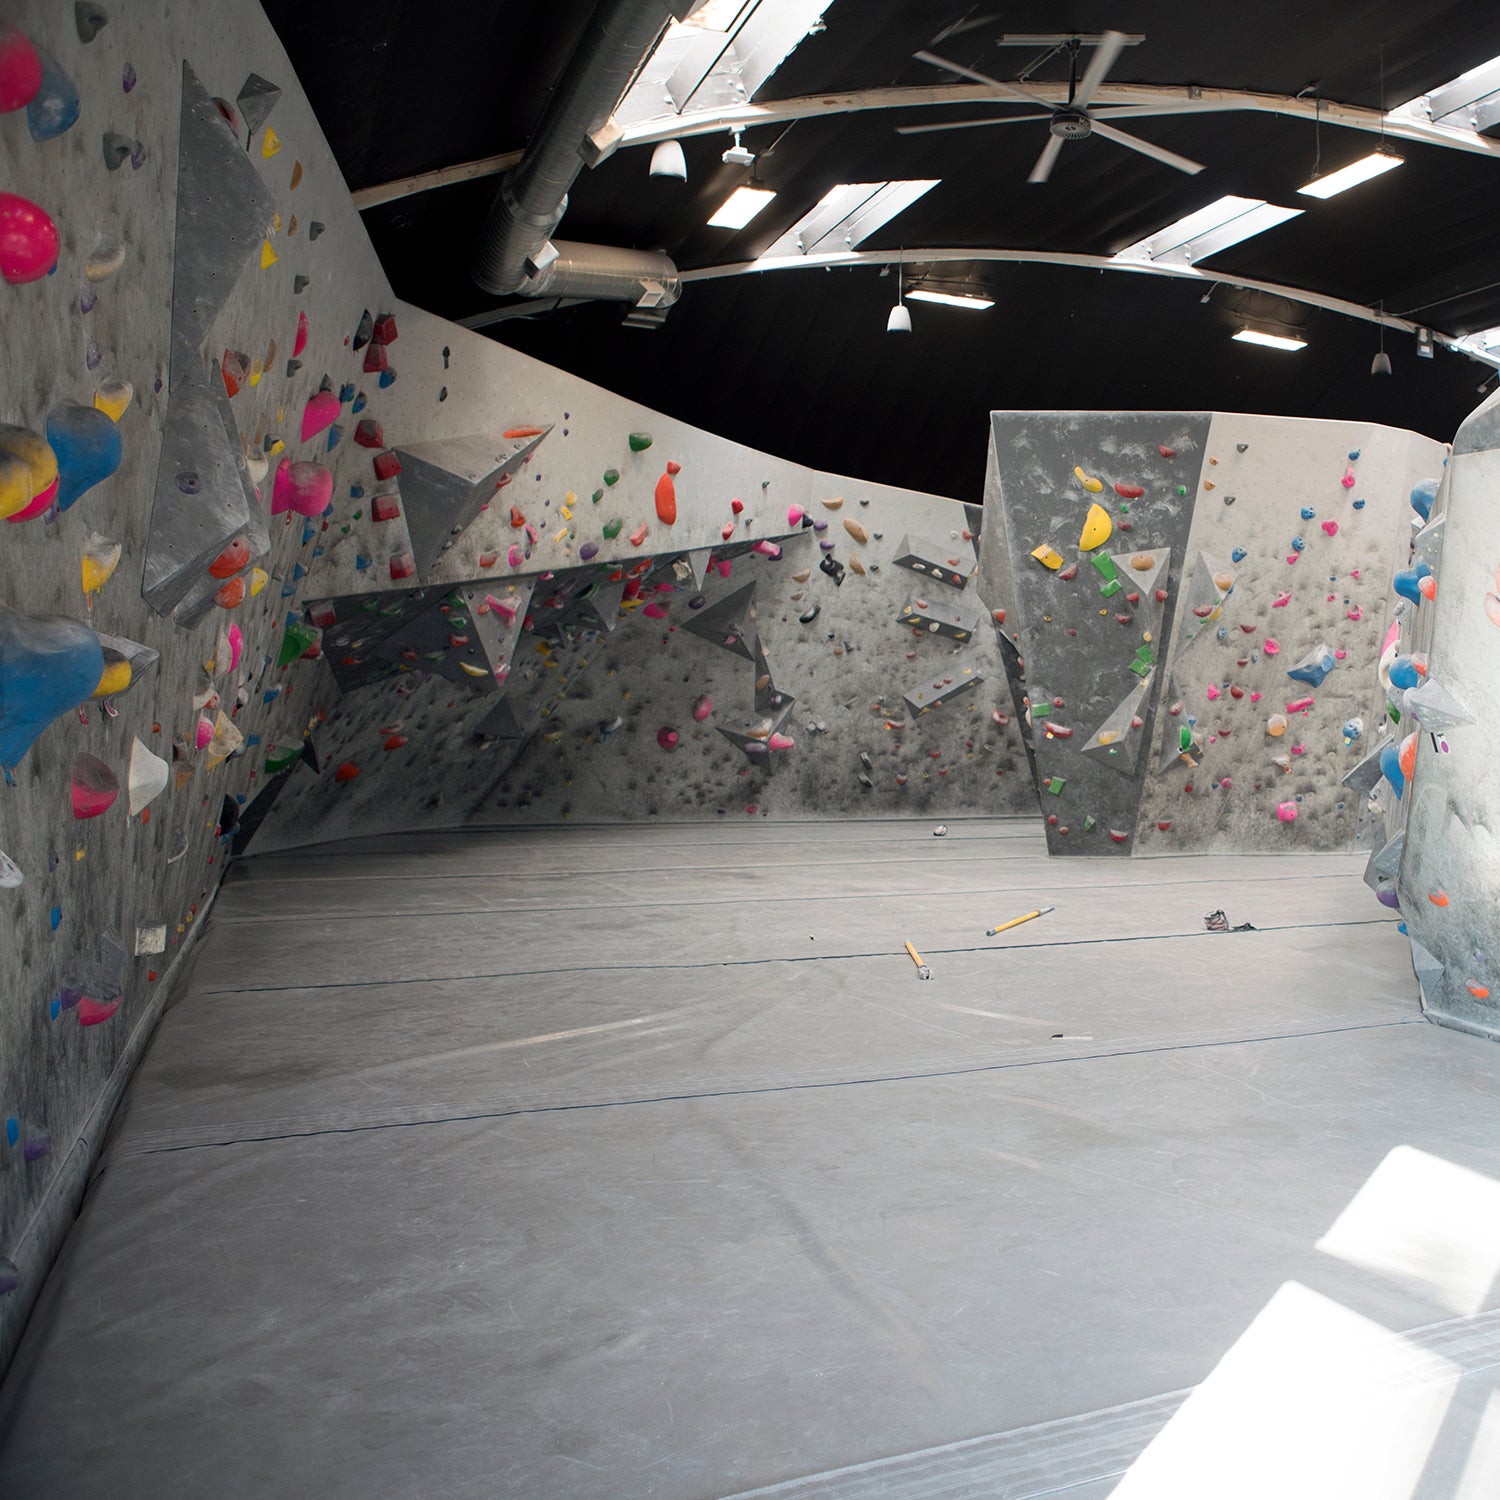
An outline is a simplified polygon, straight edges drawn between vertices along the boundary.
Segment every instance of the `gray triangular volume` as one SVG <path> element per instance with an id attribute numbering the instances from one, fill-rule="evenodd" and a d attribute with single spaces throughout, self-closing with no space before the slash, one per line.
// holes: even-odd
<path id="1" fill-rule="evenodd" d="M 1133 776 L 1136 770 L 1145 727 L 1135 722 L 1144 719 L 1143 711 L 1155 672 L 1147 675 L 1130 694 L 1115 707 L 1081 749 L 1084 755 L 1126 776 Z M 1175 753 L 1181 755 L 1180 736 L 1175 745 Z"/>
<path id="2" fill-rule="evenodd" d="M 750 612 L 754 604 L 756 584 L 751 582 L 712 605 L 682 620 L 681 629 L 754 662 L 758 636 L 754 623 L 750 619 Z"/>
<path id="3" fill-rule="evenodd" d="M 695 588 L 700 591 L 704 588 L 709 564 L 713 554 L 711 547 L 688 552 L 685 556 L 690 569 Z"/>
<path id="4" fill-rule="evenodd" d="M 400 490 L 410 538 L 419 573 L 424 575 L 478 515 L 482 506 L 493 498 L 498 484 L 522 466 L 552 429 L 550 425 L 528 439 L 508 439 L 498 435 L 479 435 L 396 447 L 401 466 Z"/>
<path id="5" fill-rule="evenodd" d="M 323 654 L 341 691 L 345 692 L 390 675 L 395 669 L 392 659 L 375 653 L 378 645 L 427 609 L 433 596 L 428 591 L 414 590 L 405 594 L 395 593 L 351 597 L 307 604 L 308 619 L 323 629 Z M 335 616 L 333 623 L 325 623 L 330 610 Z"/>
<path id="6" fill-rule="evenodd" d="M 273 212 L 270 193 L 187 62 L 183 65 L 173 266 L 170 388 L 174 389 L 189 360 L 198 353 L 213 323 L 269 228 Z"/>
<path id="7" fill-rule="evenodd" d="M 1188 644 L 1207 626 L 1217 619 L 1224 600 L 1232 590 L 1235 576 L 1230 567 L 1206 553 L 1200 552 L 1176 617 L 1172 659 L 1179 657 Z"/>
<path id="8" fill-rule="evenodd" d="M 754 643 L 754 657 L 756 674 L 754 699 L 757 712 L 771 713 L 779 710 L 786 698 L 776 689 L 771 666 L 758 636 Z"/>
<path id="9" fill-rule="evenodd" d="M 264 523 L 240 446 L 214 392 L 223 390 L 216 367 L 208 377 L 196 359 L 184 370 L 182 380 L 169 399 L 157 474 L 142 587 L 143 598 L 160 614 L 168 615 L 192 593 L 195 603 L 207 579 L 206 568 L 235 536 L 245 534 L 253 552 L 266 550 Z"/>
<path id="10" fill-rule="evenodd" d="M 1423 993 L 1424 998 L 1428 998 L 1441 984 L 1446 966 L 1416 938 L 1409 938 L 1413 968 Z"/>
<path id="11" fill-rule="evenodd" d="M 1342 778 L 1342 785 L 1353 791 L 1367 794 L 1373 791 L 1380 781 L 1382 773 L 1379 761 L 1382 744 L 1371 751 Z"/>
<path id="12" fill-rule="evenodd" d="M 716 726 L 718 733 L 738 748 L 754 763 L 770 769 L 774 768 L 775 756 L 783 752 L 771 751 L 769 743 L 771 737 L 781 732 L 791 713 L 795 700 L 788 696 L 783 696 L 781 709 L 772 717 L 762 721 L 753 733 L 729 730 L 721 726 Z"/>
<path id="13" fill-rule="evenodd" d="M 125 691 L 138 685 L 149 670 L 159 662 L 159 652 L 135 641 L 98 632 L 98 638 L 108 660 L 112 654 L 129 664 L 131 672 L 130 686 Z"/>
<path id="14" fill-rule="evenodd" d="M 1426 681 L 1406 693 L 1404 701 L 1405 707 L 1424 730 L 1435 733 L 1474 723 L 1474 716 L 1455 695 L 1435 679 L 1428 677 Z"/>
<path id="15" fill-rule="evenodd" d="M 607 632 L 612 632 L 616 628 L 625 585 L 623 580 L 598 584 L 588 596 L 581 601 L 582 606 L 593 613 Z"/>
<path id="16" fill-rule="evenodd" d="M 1393 880 L 1398 877 L 1401 859 L 1404 848 L 1405 830 L 1398 832 L 1381 847 L 1372 853 L 1363 876 L 1365 883 L 1373 889 L 1378 889 L 1383 880 Z"/>
<path id="17" fill-rule="evenodd" d="M 254 73 L 250 72 L 239 92 L 236 102 L 251 135 L 258 131 L 268 118 L 282 94 L 281 88 Z"/>
<path id="18" fill-rule="evenodd" d="M 502 697 L 490 711 L 476 724 L 473 732 L 476 738 L 487 741 L 509 741 L 524 740 L 530 732 L 522 723 L 516 712 L 515 706 L 508 697 Z"/>
<path id="19" fill-rule="evenodd" d="M 966 528 L 969 532 L 972 547 L 977 561 L 980 557 L 984 514 L 983 507 L 966 503 L 964 507 L 966 519 Z"/>

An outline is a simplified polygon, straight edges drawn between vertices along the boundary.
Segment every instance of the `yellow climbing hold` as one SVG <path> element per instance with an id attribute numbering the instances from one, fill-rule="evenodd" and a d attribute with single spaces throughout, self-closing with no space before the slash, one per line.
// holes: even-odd
<path id="1" fill-rule="evenodd" d="M 1087 491 L 1096 494 L 1102 492 L 1103 488 L 1102 481 L 1085 473 L 1081 467 L 1075 466 L 1074 473 Z"/>
<path id="2" fill-rule="evenodd" d="M 1051 570 L 1058 570 L 1062 565 L 1063 559 L 1049 544 L 1042 544 L 1033 550 L 1030 555 L 1044 566 Z"/>
<path id="3" fill-rule="evenodd" d="M 133 397 L 133 387 L 130 382 L 122 379 L 111 379 L 102 383 L 96 390 L 93 403 L 95 408 L 105 413 L 112 421 L 117 422 L 129 406 Z"/>
<path id="4" fill-rule="evenodd" d="M 273 128 L 267 126 L 264 134 L 261 153 L 263 158 L 268 160 L 278 153 L 281 148 L 281 142 Z"/>
<path id="5" fill-rule="evenodd" d="M 81 572 L 82 588 L 85 595 L 97 594 L 113 574 L 119 563 L 122 552 L 121 544 L 90 530 L 81 557 Z"/>
<path id="6" fill-rule="evenodd" d="M 285 448 L 285 442 L 278 437 L 273 439 L 270 446 L 267 451 L 269 456 L 274 456 L 283 452 Z"/>
<path id="7" fill-rule="evenodd" d="M 261 268 L 266 270 L 278 262 L 279 256 L 267 238 L 263 243 L 260 260 Z"/>
<path id="8" fill-rule="evenodd" d="M 269 576 L 266 570 L 259 566 L 255 566 L 252 570 L 249 589 L 251 597 L 257 596 L 265 587 L 269 580 Z"/>
<path id="9" fill-rule="evenodd" d="M 273 233 L 281 230 L 283 222 L 279 211 L 274 211 L 272 219 L 272 229 Z"/>
<path id="10" fill-rule="evenodd" d="M 1079 545 L 1081 550 L 1088 551 L 1100 546 L 1112 536 L 1113 526 L 1110 516 L 1100 504 L 1094 503 L 1090 508 L 1082 530 Z"/>
<path id="11" fill-rule="evenodd" d="M 123 658 L 106 660 L 101 679 L 91 695 L 92 699 L 103 699 L 123 693 L 131 684 L 132 673 L 129 661 Z"/>
<path id="12" fill-rule="evenodd" d="M 564 524 L 554 535 L 552 539 L 554 543 L 559 543 L 567 538 L 569 531 L 568 527 Z"/>
<path id="13" fill-rule="evenodd" d="M 487 669 L 473 665 L 467 662 L 460 662 L 459 665 L 462 671 L 470 677 L 481 678 L 485 677 L 489 675 Z"/>

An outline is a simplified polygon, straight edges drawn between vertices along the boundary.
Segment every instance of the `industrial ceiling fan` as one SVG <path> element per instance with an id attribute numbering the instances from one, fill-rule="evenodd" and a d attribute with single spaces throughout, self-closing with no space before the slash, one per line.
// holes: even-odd
<path id="1" fill-rule="evenodd" d="M 926 51 L 915 53 L 917 59 L 987 86 L 1004 99 L 1042 106 L 1049 113 L 997 117 L 940 124 L 898 127 L 898 134 L 911 135 L 1018 123 L 1046 119 L 1051 134 L 1027 180 L 1033 184 L 1047 181 L 1064 141 L 1085 139 L 1095 134 L 1186 173 L 1197 174 L 1204 165 L 1109 125 L 1105 119 L 1175 112 L 1147 104 L 1119 106 L 1091 110 L 1087 107 L 1124 47 L 1133 39 L 1112 30 L 1097 38 L 1088 66 L 1081 79 L 1078 75 L 1078 57 L 1086 38 L 1076 36 L 1060 39 L 1049 56 L 1066 49 L 1070 63 L 1067 100 L 1056 103 L 1037 98 L 1019 88 Z"/>

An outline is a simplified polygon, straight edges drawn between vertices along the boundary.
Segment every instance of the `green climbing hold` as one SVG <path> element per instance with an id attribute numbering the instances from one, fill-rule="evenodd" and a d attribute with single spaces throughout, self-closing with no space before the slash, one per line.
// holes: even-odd
<path id="1" fill-rule="evenodd" d="M 284 667 L 302 657 L 307 650 L 318 643 L 321 633 L 318 629 L 304 623 L 294 621 L 287 626 L 278 657 L 278 665 Z"/>
<path id="2" fill-rule="evenodd" d="M 1109 598 L 1122 590 L 1123 584 L 1119 577 L 1114 577 L 1101 586 L 1100 592 L 1102 597 Z"/>
<path id="3" fill-rule="evenodd" d="M 1117 576 L 1117 571 L 1110 556 L 1105 553 L 1096 552 L 1090 559 L 1092 564 L 1104 579 L 1113 581 Z"/>
<path id="4" fill-rule="evenodd" d="M 1180 485 L 1177 488 L 1176 493 L 1180 496 L 1185 496 L 1187 493 L 1186 486 Z"/>
<path id="5" fill-rule="evenodd" d="M 632 452 L 644 452 L 652 446 L 653 440 L 652 435 L 646 432 L 632 432 L 629 436 L 629 446 Z"/>
<path id="6" fill-rule="evenodd" d="M 613 486 L 618 483 L 620 476 L 619 471 L 613 468 L 609 468 L 604 472 L 603 479 L 606 486 Z"/>
<path id="7" fill-rule="evenodd" d="M 620 533 L 623 526 L 623 520 L 617 517 L 604 525 L 602 533 L 605 540 L 614 540 Z"/>
<path id="8" fill-rule="evenodd" d="M 603 497 L 605 491 L 601 488 L 595 490 L 592 495 L 592 503 L 597 504 Z"/>
<path id="9" fill-rule="evenodd" d="M 1032 706 L 1032 713 L 1033 719 L 1049 717 L 1052 711 L 1051 705 L 1046 703 L 1039 703 Z"/>
<path id="10" fill-rule="evenodd" d="M 1092 815 L 1086 815 L 1083 824 L 1083 828 L 1085 832 L 1092 832 L 1098 826 L 1096 821 Z"/>
<path id="11" fill-rule="evenodd" d="M 297 763 L 302 756 L 302 748 L 299 744 L 289 747 L 276 747 L 268 753 L 265 763 L 265 771 L 269 774 L 279 774 Z"/>
<path id="12" fill-rule="evenodd" d="M 1051 776 L 1044 784 L 1046 790 L 1052 795 L 1056 796 L 1060 795 L 1064 788 L 1066 779 L 1058 776 Z"/>

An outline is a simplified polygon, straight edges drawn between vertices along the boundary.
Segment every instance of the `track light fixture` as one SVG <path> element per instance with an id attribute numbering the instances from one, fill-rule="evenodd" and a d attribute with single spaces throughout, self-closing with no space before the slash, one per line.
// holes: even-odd
<path id="1" fill-rule="evenodd" d="M 1391 359 L 1384 349 L 1384 326 L 1383 322 L 1378 325 L 1380 329 L 1379 340 L 1379 349 L 1372 361 L 1370 372 L 1372 376 L 1389 376 L 1393 374 Z M 1378 311 L 1383 315 L 1383 303 L 1379 305 Z"/>
<path id="2" fill-rule="evenodd" d="M 888 318 L 887 333 L 911 333 L 912 325 L 909 309 L 905 306 L 903 292 L 902 263 L 898 261 L 898 303 L 891 308 Z"/>

